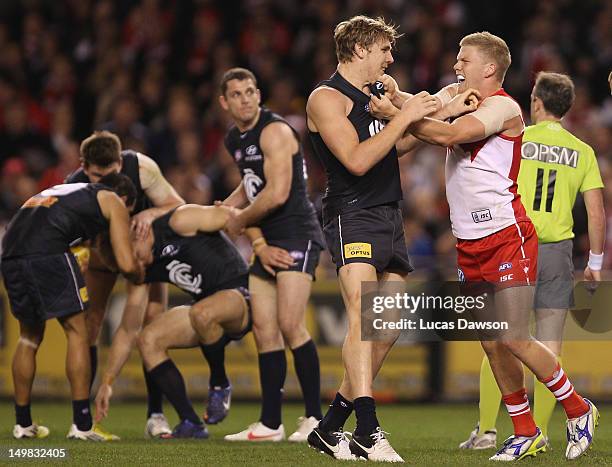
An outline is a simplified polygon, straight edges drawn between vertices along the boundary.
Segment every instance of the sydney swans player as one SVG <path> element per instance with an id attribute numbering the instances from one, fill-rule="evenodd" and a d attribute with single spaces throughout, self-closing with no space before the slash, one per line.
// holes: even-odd
<path id="1" fill-rule="evenodd" d="M 518 178 L 518 188 L 523 204 L 537 231 L 539 240 L 537 278 L 535 293 L 535 336 L 560 358 L 564 324 L 569 310 L 573 305 L 574 269 L 572 257 L 574 232 L 572 211 L 578 191 L 582 193 L 587 211 L 590 251 L 588 264 L 584 272 L 585 281 L 600 281 L 605 234 L 605 214 L 602 189 L 603 185 L 595 154 L 592 148 L 563 128 L 561 121 L 572 105 L 575 97 L 573 82 L 569 76 L 557 73 L 539 72 L 531 96 L 531 120 L 533 124 L 525 129 L 521 151 L 522 160 Z M 495 425 L 501 396 L 486 356 L 481 366 L 480 381 L 480 416 L 478 426 L 459 447 L 466 449 L 483 449 L 495 447 L 496 437 Z M 556 404 L 556 399 L 537 378 L 534 382 L 534 419 L 544 436 L 548 437 L 548 424 Z"/>
<path id="2" fill-rule="evenodd" d="M 446 163 L 446 187 L 453 231 L 457 238 L 458 265 L 466 282 L 482 281 L 497 284 L 496 305 L 512 327 L 527 331 L 526 323 L 532 306 L 537 263 L 538 239 L 534 228 L 521 202 L 516 183 L 521 159 L 521 145 L 524 127 L 520 107 L 501 87 L 510 62 L 510 51 L 502 39 L 487 32 L 469 34 L 462 39 L 454 70 L 460 83 L 455 89 L 449 88 L 449 98 L 456 92 L 472 88 L 482 99 L 478 109 L 449 123 L 426 119 L 411 126 L 410 131 L 421 140 L 448 148 Z M 542 381 L 564 407 L 567 415 L 568 443 L 566 453 L 568 459 L 576 459 L 590 446 L 598 415 L 596 407 L 577 393 L 562 369 L 554 353 L 540 342 L 531 338 L 482 342 L 514 426 L 514 433 L 491 460 L 517 460 L 545 450 L 546 440 L 533 420 L 524 386 L 523 363 Z"/>

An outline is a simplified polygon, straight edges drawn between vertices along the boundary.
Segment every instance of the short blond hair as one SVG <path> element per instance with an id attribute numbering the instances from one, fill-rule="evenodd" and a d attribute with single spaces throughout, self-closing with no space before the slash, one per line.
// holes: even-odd
<path id="1" fill-rule="evenodd" d="M 370 47 L 379 40 L 388 40 L 393 47 L 397 38 L 401 37 L 396 26 L 391 23 L 387 23 L 383 17 L 372 18 L 364 15 L 359 15 L 339 23 L 334 30 L 334 39 L 336 46 L 336 53 L 338 62 L 343 63 L 350 62 L 354 54 L 354 47 L 358 44 L 369 50 Z"/>
<path id="2" fill-rule="evenodd" d="M 502 82 L 511 63 L 511 55 L 508 47 L 505 41 L 501 38 L 486 31 L 469 34 L 460 41 L 460 46 L 473 46 L 478 48 L 480 52 L 495 63 L 497 67 L 496 72 L 496 77 Z"/>

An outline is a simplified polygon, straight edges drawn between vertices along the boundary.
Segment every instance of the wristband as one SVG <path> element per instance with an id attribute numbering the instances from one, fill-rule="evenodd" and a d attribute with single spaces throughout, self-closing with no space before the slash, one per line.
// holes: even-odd
<path id="1" fill-rule="evenodd" d="M 266 244 L 266 241 L 264 237 L 259 237 L 252 242 L 252 248 L 254 249 L 261 244 L 264 245 Z"/>
<path id="2" fill-rule="evenodd" d="M 266 241 L 264 237 L 259 237 L 259 238 L 252 242 L 252 247 L 253 251 L 257 256 L 257 248 L 260 247 L 267 245 Z"/>
<path id="3" fill-rule="evenodd" d="M 587 266 L 588 266 L 590 270 L 595 271 L 600 271 L 602 268 L 603 263 L 604 255 L 603 253 L 599 254 L 595 254 L 591 251 L 589 251 L 589 258 Z"/>

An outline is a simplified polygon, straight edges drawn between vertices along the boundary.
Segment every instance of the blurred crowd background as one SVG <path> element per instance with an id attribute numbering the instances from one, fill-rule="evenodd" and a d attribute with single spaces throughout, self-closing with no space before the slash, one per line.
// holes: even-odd
<path id="1" fill-rule="evenodd" d="M 231 66 L 245 66 L 256 72 L 265 105 L 286 117 L 303 136 L 312 201 L 319 207 L 326 178 L 305 134 L 305 99 L 316 84 L 333 73 L 336 63 L 332 33 L 337 22 L 356 14 L 381 15 L 397 24 L 404 34 L 397 43 L 390 72 L 405 91 L 435 91 L 456 79 L 452 69 L 462 35 L 485 29 L 507 40 L 513 60 L 504 88 L 519 101 L 529 122 L 529 97 L 535 73 L 541 70 L 566 72 L 574 78 L 577 94 L 574 106 L 563 124 L 595 149 L 606 187 L 606 205 L 612 208 L 612 100 L 606 79 L 612 66 L 612 2 L 604 0 L 515 0 L 511 3 L 482 0 L 299 0 L 62 0 L 2 0 L 0 8 L 0 226 L 5 224 L 26 199 L 46 187 L 62 182 L 65 176 L 79 166 L 79 142 L 95 129 L 108 129 L 119 135 L 125 148 L 139 150 L 156 160 L 170 182 L 188 202 L 206 204 L 225 197 L 241 180 L 222 142 L 229 123 L 217 103 L 219 77 Z M 444 188 L 444 150 L 425 146 L 401 159 L 406 235 L 411 255 L 421 270 L 429 270 L 443 258 L 453 265 L 454 240 L 450 232 Z M 587 250 L 586 217 L 579 201 L 577 209 L 575 253 L 578 267 Z M 612 238 L 612 209 L 608 209 L 611 224 L 607 230 Z M 607 251 L 607 266 L 612 265 L 612 251 Z"/>

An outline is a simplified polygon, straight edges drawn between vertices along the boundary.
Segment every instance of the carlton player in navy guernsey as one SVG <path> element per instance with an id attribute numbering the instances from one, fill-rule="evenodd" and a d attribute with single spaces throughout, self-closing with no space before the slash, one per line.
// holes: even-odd
<path id="1" fill-rule="evenodd" d="M 184 203 L 182 199 L 165 179 L 155 161 L 145 155 L 129 150 L 122 150 L 120 141 L 116 135 L 107 131 L 96 131 L 82 142 L 80 147 L 82 167 L 69 176 L 66 183 L 85 182 L 95 182 L 102 176 L 109 173 L 119 172 L 129 177 L 135 185 L 137 193 L 131 224 L 132 229 L 140 239 L 145 236 L 155 218 Z M 90 308 L 86 316 L 90 342 L 90 351 L 92 363 L 92 385 L 96 374 L 97 364 L 97 342 L 106 309 L 107 302 L 117 277 L 115 273 L 108 271 L 93 251 L 90 260 L 89 267 L 85 273 L 85 280 L 90 292 Z M 148 401 L 146 431 L 154 436 L 171 431 L 162 413 L 162 395 L 152 382 L 147 381 Z M 159 283 L 150 287 L 146 321 L 150 321 L 166 309 L 167 303 L 167 285 Z"/>
<path id="2" fill-rule="evenodd" d="M 328 248 L 336 265 L 350 326 L 343 347 L 343 358 L 346 371 L 342 384 L 328 412 L 317 428 L 308 437 L 309 443 L 317 449 L 339 459 L 351 459 L 357 456 L 380 461 L 403 461 L 386 439 L 376 417 L 374 400 L 372 396 L 372 382 L 393 342 L 361 342 L 361 283 L 365 281 L 385 283 L 401 281 L 412 269 L 407 255 L 403 231 L 403 224 L 398 202 L 402 197 L 397 156 L 411 147 L 414 137 L 402 138 L 410 124 L 436 111 L 439 106 L 438 99 L 423 92 L 406 101 L 398 114 L 388 123 L 370 116 L 370 104 L 376 100 L 363 92 L 369 84 L 381 79 L 386 69 L 393 61 L 391 49 L 398 35 L 394 27 L 379 19 L 358 16 L 337 25 L 334 34 L 339 65 L 335 74 L 312 91 L 307 104 L 308 127 L 312 143 L 327 172 L 328 184 L 323 202 L 324 230 Z M 358 424 L 349 443 L 344 435 L 338 436 L 354 407 Z"/>
<path id="3" fill-rule="evenodd" d="M 13 432 L 15 438 L 45 437 L 49 433 L 48 428 L 33 424 L 30 411 L 31 390 L 36 368 L 36 354 L 44 335 L 45 320 L 57 318 L 67 337 L 66 371 L 71 388 L 73 411 L 73 423 L 68 434 L 68 438 L 99 441 L 107 441 L 107 437 L 93 426 L 89 406 L 90 363 L 84 311 L 88 304 L 88 293 L 76 259 L 69 250 L 71 244 L 86 240 L 92 240 L 102 231 L 109 231 L 111 244 L 120 269 L 130 281 L 142 282 L 143 270 L 134 257 L 129 239 L 129 215 L 125 203 L 132 206 L 135 196 L 135 188 L 128 178 L 119 174 L 109 174 L 96 184 L 56 185 L 27 200 L 11 221 L 3 238 L 1 268 L 12 311 L 20 324 L 20 335 L 13 359 L 16 423 Z"/>
<path id="4" fill-rule="evenodd" d="M 243 180 L 223 204 L 244 209 L 228 221 L 228 231 L 235 236 L 245 227 L 258 226 L 260 231 L 247 230 L 256 257 L 250 270 L 249 287 L 252 296 L 254 332 L 258 350 L 263 403 L 260 420 L 243 431 L 225 438 L 230 441 L 280 441 L 286 437 L 281 418 L 281 400 L 286 371 L 285 343 L 292 349 L 296 371 L 304 396 L 305 416 L 300 418 L 297 430 L 289 436 L 289 441 L 303 441 L 321 417 L 319 364 L 316 348 L 305 326 L 305 311 L 311 288 L 311 284 L 323 244 L 322 234 L 312 205 L 307 197 L 305 168 L 299 137 L 293 128 L 281 117 L 260 106 L 260 95 L 254 73 L 242 68 L 227 70 L 221 81 L 220 104 L 236 124 L 225 137 L 225 146 L 239 167 Z"/>
<path id="5" fill-rule="evenodd" d="M 232 242 L 220 231 L 225 225 L 233 208 L 184 205 L 154 221 L 151 229 L 142 240 L 135 240 L 134 247 L 137 255 L 146 265 L 145 284 L 134 288 L 128 297 L 121 323 L 112 343 L 109 360 L 96 399 L 98 418 L 107 416 L 112 383 L 119 373 L 137 340 L 150 378 L 155 381 L 178 412 L 180 422 L 171 435 L 162 433 L 160 437 L 204 438 L 209 435 L 188 399 L 182 376 L 168 355 L 168 349 L 200 346 L 210 368 L 210 386 L 215 389 L 215 397 L 209 398 L 205 421 L 211 424 L 219 423 L 227 414 L 230 403 L 229 383 L 224 366 L 224 348 L 230 341 L 242 338 L 251 328 L 247 286 L 248 280 L 248 266 Z M 158 317 L 139 334 L 143 321 L 149 282 L 173 283 L 191 296 L 195 303 L 174 308 Z"/>

